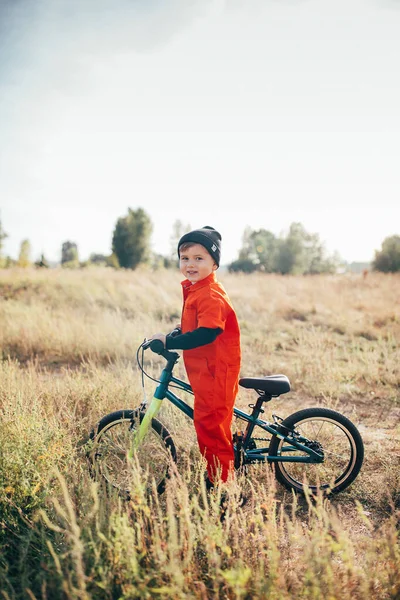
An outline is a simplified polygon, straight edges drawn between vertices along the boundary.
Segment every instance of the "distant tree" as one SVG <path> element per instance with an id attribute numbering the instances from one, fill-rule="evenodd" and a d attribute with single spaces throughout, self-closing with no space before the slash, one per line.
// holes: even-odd
<path id="1" fill-rule="evenodd" d="M 305 240 L 304 245 L 305 273 L 310 274 L 316 274 L 328 271 L 328 266 L 326 260 L 324 247 L 320 241 L 318 234 L 308 234 Z"/>
<path id="2" fill-rule="evenodd" d="M 2 267 L 7 269 L 10 268 L 17 266 L 17 261 L 11 257 L 9 256 L 4 257 L 6 258 L 1 259 L 2 261 Z"/>
<path id="3" fill-rule="evenodd" d="M 192 230 L 190 224 L 184 225 L 182 221 L 178 219 L 173 224 L 173 228 L 172 233 L 170 237 L 170 258 L 177 264 L 178 261 L 177 248 L 180 238 L 186 233 Z"/>
<path id="4" fill-rule="evenodd" d="M 395 235 L 388 237 L 383 241 L 381 251 L 375 251 L 375 257 L 372 263 L 372 270 L 384 272 L 396 272 L 400 271 L 400 235 Z"/>
<path id="5" fill-rule="evenodd" d="M 324 273 L 328 273 L 333 274 L 338 272 L 339 268 L 343 261 L 339 253 L 336 250 L 332 255 L 328 255 L 324 254 L 321 270 L 318 272 Z"/>
<path id="6" fill-rule="evenodd" d="M 299 223 L 292 223 L 289 229 L 287 236 L 280 239 L 277 256 L 276 269 L 280 274 L 301 274 L 305 272 L 306 266 L 305 245 L 308 240 L 308 235 L 303 226 Z"/>
<path id="7" fill-rule="evenodd" d="M 228 264 L 228 272 L 238 272 L 251 273 L 260 270 L 258 265 L 253 260 L 246 258 L 240 259 L 240 258 Z"/>
<path id="8" fill-rule="evenodd" d="M 80 267 L 88 267 L 93 266 L 118 268 L 119 266 L 118 261 L 115 254 L 107 255 L 99 253 L 91 253 L 88 260 L 80 263 Z"/>
<path id="9" fill-rule="evenodd" d="M 169 269 L 177 267 L 177 262 L 176 257 L 173 259 L 168 256 L 165 256 L 161 254 L 153 253 L 151 260 L 151 265 L 152 269 L 156 270 L 161 269 Z"/>
<path id="10" fill-rule="evenodd" d="M 239 257 L 228 266 L 230 272 L 240 271 L 249 273 L 256 271 L 273 272 L 277 248 L 277 239 L 272 233 L 264 229 L 256 230 L 247 227 L 243 233 L 242 242 L 242 247 L 239 252 Z"/>
<path id="11" fill-rule="evenodd" d="M 283 274 L 310 274 L 332 272 L 336 270 L 339 260 L 336 256 L 331 257 L 327 256 L 324 248 L 317 234 L 311 234 L 307 232 L 301 223 L 292 223 L 286 236 L 276 237 L 270 232 L 264 229 L 253 231 L 249 228 L 245 230 L 243 238 L 243 245 L 239 253 L 239 259 L 229 265 L 229 271 L 238 271 L 251 272 L 255 271 L 276 272 Z"/>
<path id="12" fill-rule="evenodd" d="M 118 259 L 115 253 L 113 251 L 107 258 L 106 262 L 106 266 L 111 267 L 117 269 L 120 267 Z"/>
<path id="13" fill-rule="evenodd" d="M 96 253 L 91 253 L 89 259 L 89 263 L 101 266 L 107 265 L 106 264 L 108 257 L 107 255 Z"/>
<path id="14" fill-rule="evenodd" d="M 49 268 L 49 264 L 43 253 L 42 252 L 40 259 L 39 259 L 34 263 L 36 267 L 41 268 Z"/>
<path id="15" fill-rule="evenodd" d="M 1 217 L 0 220 L 0 268 L 4 266 L 5 266 L 5 261 L 2 254 L 3 244 L 4 239 L 8 237 L 8 235 L 4 230 L 2 224 Z"/>
<path id="16" fill-rule="evenodd" d="M 277 251 L 277 240 L 274 234 L 264 229 L 260 229 L 252 232 L 248 237 L 248 245 L 246 258 L 250 258 L 254 263 L 258 265 L 258 269 L 267 272 L 273 272 L 275 268 L 276 255 Z M 245 258 L 240 255 L 239 254 L 240 258 Z"/>
<path id="17" fill-rule="evenodd" d="M 340 258 L 336 253 L 331 256 L 327 255 L 325 248 L 320 239 L 318 234 L 307 232 L 301 223 L 292 223 L 286 237 L 281 238 L 277 258 L 277 271 L 283 274 L 307 274 L 330 273 L 336 272 L 340 262 Z"/>
<path id="18" fill-rule="evenodd" d="M 119 218 L 114 229 L 112 241 L 112 249 L 116 256 L 121 267 L 125 268 L 134 269 L 141 263 L 148 263 L 151 257 L 150 240 L 153 226 L 149 217 L 141 207 L 136 210 L 129 208 L 127 216 Z"/>
<path id="19" fill-rule="evenodd" d="M 79 267 L 79 261 L 77 244 L 73 242 L 67 241 L 62 244 L 61 261 L 61 266 L 69 268 L 75 268 Z"/>
<path id="20" fill-rule="evenodd" d="M 24 239 L 21 243 L 19 255 L 17 263 L 18 266 L 24 268 L 28 267 L 31 265 L 30 256 L 31 251 L 31 247 L 30 243 L 28 239 Z"/>

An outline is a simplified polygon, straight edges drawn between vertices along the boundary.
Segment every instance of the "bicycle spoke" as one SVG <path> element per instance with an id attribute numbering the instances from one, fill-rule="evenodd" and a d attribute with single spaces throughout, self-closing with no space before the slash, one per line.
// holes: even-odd
<path id="1" fill-rule="evenodd" d="M 154 480 L 157 488 L 161 489 L 169 468 L 171 457 L 170 447 L 175 457 L 175 449 L 168 433 L 159 423 L 157 431 L 152 426 L 138 448 L 134 452 L 132 461 L 129 457 L 132 450 L 133 436 L 137 428 L 134 423 L 138 423 L 138 419 L 133 420 L 125 415 L 121 418 L 116 418 L 96 434 L 93 452 L 93 458 L 98 472 L 111 486 L 126 494 L 130 486 L 134 470 L 139 469 L 140 475 L 147 483 L 150 488 Z"/>
<path id="2" fill-rule="evenodd" d="M 347 474 L 353 455 L 352 446 L 344 428 L 334 421 L 320 417 L 306 419 L 296 424 L 296 431 L 302 435 L 302 445 L 310 444 L 310 448 L 318 450 L 313 444 L 319 444 L 324 457 L 323 463 L 308 463 L 286 462 L 280 463 L 279 470 L 296 486 L 301 488 L 305 477 L 310 487 L 321 486 L 328 489 Z M 308 453 L 292 449 L 291 456 L 306 456 Z M 281 450 L 288 445 L 284 440 L 279 445 Z M 287 457 L 290 453 L 285 453 Z"/>

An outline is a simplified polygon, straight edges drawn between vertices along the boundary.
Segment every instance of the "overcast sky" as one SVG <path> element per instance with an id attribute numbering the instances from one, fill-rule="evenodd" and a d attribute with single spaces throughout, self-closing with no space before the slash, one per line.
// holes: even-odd
<path id="1" fill-rule="evenodd" d="M 194 228 L 209 224 L 220 230 L 223 239 L 222 264 L 236 259 L 245 227 L 265 228 L 277 235 L 286 232 L 292 222 L 301 222 L 310 233 L 318 233 L 329 252 L 337 251 L 347 261 L 370 261 L 385 237 L 400 233 L 400 0 L 0 0 L 0 218 L 7 234 L 4 251 L 17 258 L 22 239 L 29 238 L 35 260 L 42 251 L 49 260 L 59 260 L 62 241 L 76 241 L 81 260 L 92 252 L 109 253 L 115 220 L 127 213 L 128 207 L 145 209 L 153 223 L 152 249 L 163 254 L 169 253 L 173 223 L 178 219 Z"/>

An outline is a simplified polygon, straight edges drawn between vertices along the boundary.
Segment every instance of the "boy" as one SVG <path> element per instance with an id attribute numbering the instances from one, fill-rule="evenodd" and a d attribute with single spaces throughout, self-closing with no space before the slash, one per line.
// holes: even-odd
<path id="1" fill-rule="evenodd" d="M 235 311 L 223 286 L 217 281 L 215 273 L 220 264 L 221 234 L 213 228 L 206 226 L 183 235 L 178 244 L 178 251 L 180 271 L 187 278 L 181 283 L 183 290 L 183 301 L 181 333 L 174 337 L 159 334 L 153 335 L 151 339 L 160 339 L 168 349 L 181 349 L 188 378 L 194 393 L 194 424 L 200 451 L 206 459 L 208 476 L 207 487 L 212 487 L 218 476 L 225 482 L 233 473 L 233 465 L 234 457 L 231 430 L 233 408 L 237 393 L 241 358 L 240 331 Z"/>

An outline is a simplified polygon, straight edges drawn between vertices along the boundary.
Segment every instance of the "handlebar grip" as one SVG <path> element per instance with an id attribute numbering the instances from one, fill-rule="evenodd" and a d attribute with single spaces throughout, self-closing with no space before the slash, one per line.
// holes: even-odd
<path id="1" fill-rule="evenodd" d="M 155 353 L 160 354 L 164 351 L 164 345 L 162 341 L 158 339 L 154 339 L 156 340 L 152 340 L 149 345 L 150 349 Z"/>

